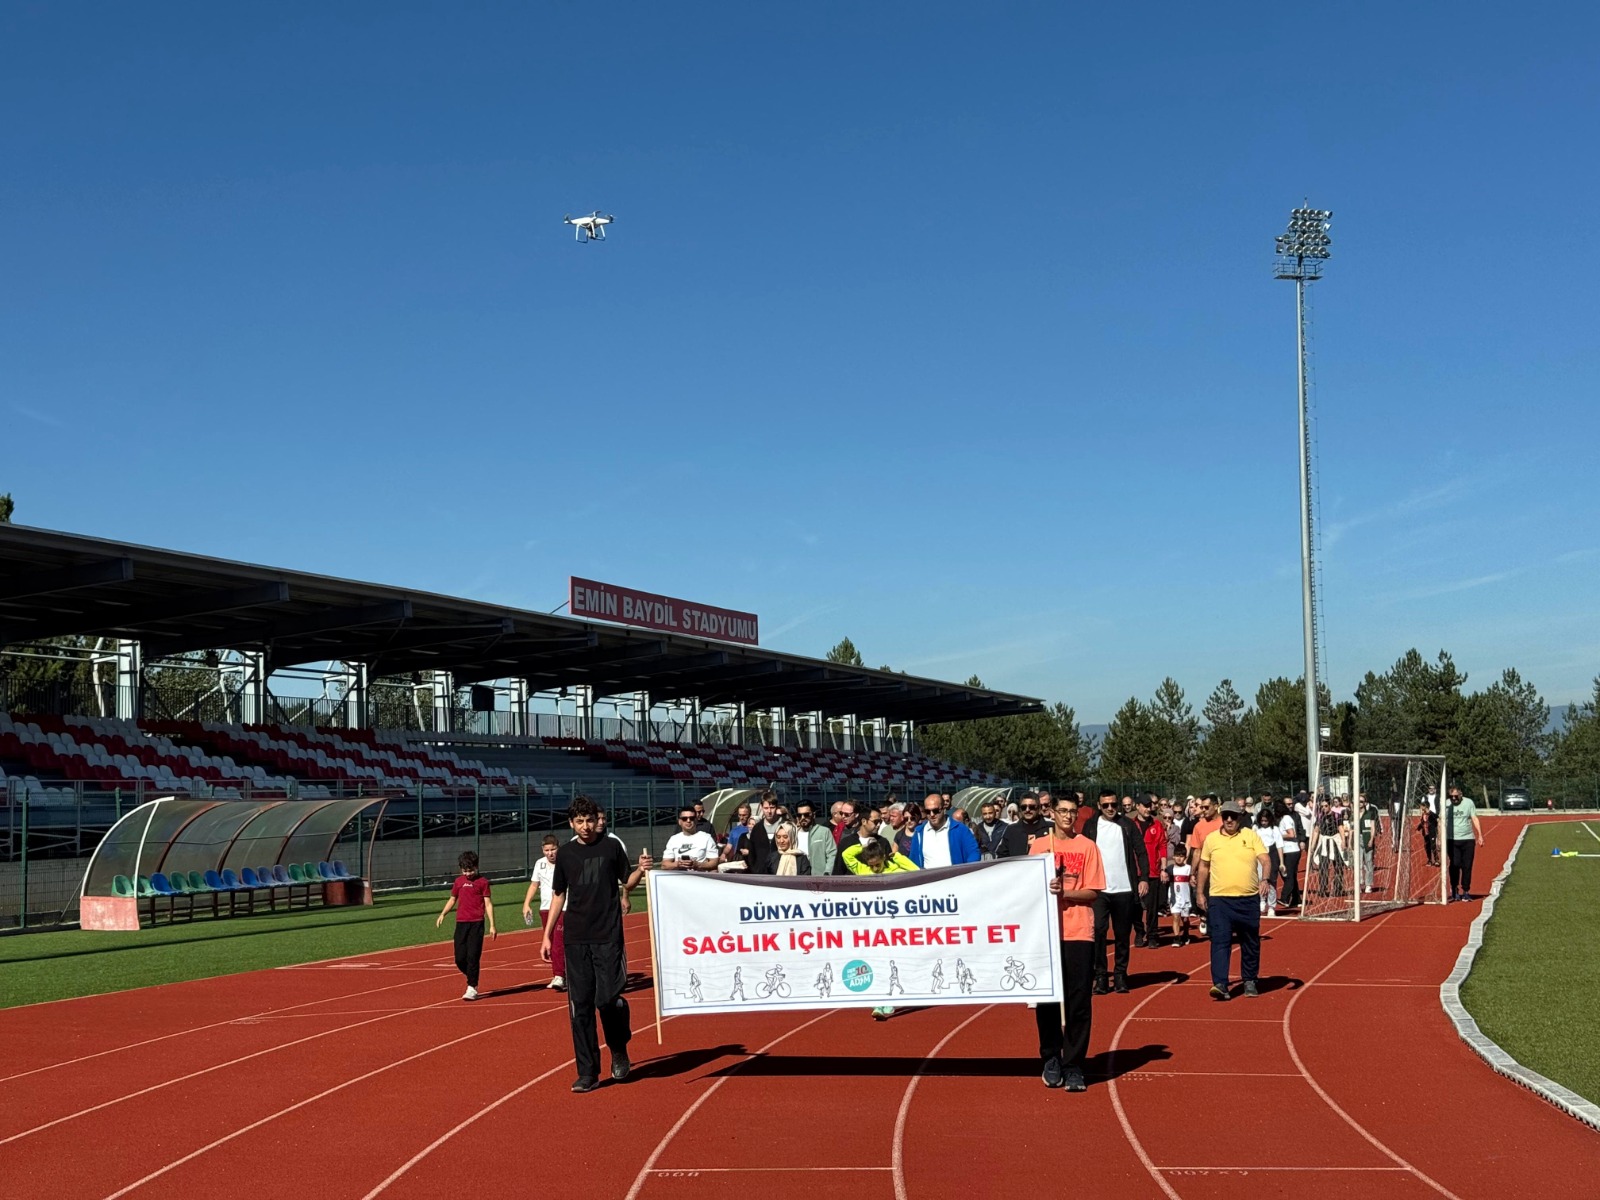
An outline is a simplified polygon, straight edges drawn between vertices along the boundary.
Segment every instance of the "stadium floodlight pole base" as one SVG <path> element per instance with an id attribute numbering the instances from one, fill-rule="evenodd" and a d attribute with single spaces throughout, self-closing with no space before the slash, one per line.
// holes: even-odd
<path id="1" fill-rule="evenodd" d="M 1366 752 L 1350 753 L 1318 752 L 1316 805 L 1301 862 L 1305 875 L 1300 916 L 1307 920 L 1358 920 L 1409 905 L 1445 902 L 1443 795 L 1448 781 L 1445 756 Z"/>

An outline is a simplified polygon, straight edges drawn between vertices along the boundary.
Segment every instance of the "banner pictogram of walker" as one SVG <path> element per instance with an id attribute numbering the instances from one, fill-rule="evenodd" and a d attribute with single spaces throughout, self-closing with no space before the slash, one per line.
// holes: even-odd
<path id="1" fill-rule="evenodd" d="M 1032 856 L 928 871 L 872 876 L 782 877 L 690 872 L 652 872 L 648 882 L 657 989 L 662 1015 L 770 1010 L 1006 1003 L 1060 1003 L 1062 991 L 1058 907 L 1049 892 L 1049 857 Z"/>

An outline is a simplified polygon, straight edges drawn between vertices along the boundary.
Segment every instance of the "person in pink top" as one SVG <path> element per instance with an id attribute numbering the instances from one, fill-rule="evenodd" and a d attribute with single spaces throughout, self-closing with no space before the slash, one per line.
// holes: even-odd
<path id="1" fill-rule="evenodd" d="M 454 907 L 458 910 L 454 934 L 454 948 L 456 965 L 466 978 L 467 986 L 462 999 L 473 1002 L 480 997 L 477 988 L 485 929 L 492 941 L 496 936 L 490 881 L 478 873 L 478 857 L 473 851 L 465 851 L 459 856 L 458 864 L 461 874 L 453 883 L 450 897 L 436 920 L 436 929 Z"/>

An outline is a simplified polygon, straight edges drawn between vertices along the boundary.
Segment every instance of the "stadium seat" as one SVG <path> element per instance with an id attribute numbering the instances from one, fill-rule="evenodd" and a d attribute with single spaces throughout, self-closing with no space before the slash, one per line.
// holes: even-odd
<path id="1" fill-rule="evenodd" d="M 335 877 L 341 880 L 347 880 L 353 878 L 342 860 L 334 860 L 331 864 Z"/>
<path id="2" fill-rule="evenodd" d="M 189 903 L 187 919 L 193 919 L 193 900 L 175 886 L 164 873 L 156 872 L 149 879 L 155 895 L 167 898 L 169 906 L 169 923 L 175 921 L 176 909 L 176 899 L 183 896 Z M 152 898 L 152 924 L 154 924 L 155 905 Z"/>
<path id="3" fill-rule="evenodd" d="M 274 880 L 282 887 L 287 890 L 291 909 L 293 905 L 296 888 L 304 888 L 307 908 L 310 904 L 310 887 L 302 872 L 296 877 L 293 864 L 286 868 L 283 864 L 277 864 L 272 868 Z"/>
<path id="4" fill-rule="evenodd" d="M 112 892 L 115 897 L 130 898 L 135 896 L 134 886 L 127 876 L 121 874 L 114 876 L 112 883 Z"/>
<path id="5" fill-rule="evenodd" d="M 332 867 L 328 862 L 324 861 L 317 864 L 316 869 L 319 876 L 323 881 L 333 881 L 337 878 Z"/>

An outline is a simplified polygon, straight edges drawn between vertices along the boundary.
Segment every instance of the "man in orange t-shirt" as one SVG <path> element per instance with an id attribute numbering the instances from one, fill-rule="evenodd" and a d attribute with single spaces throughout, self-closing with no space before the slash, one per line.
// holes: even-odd
<path id="1" fill-rule="evenodd" d="M 1029 847 L 1030 854 L 1053 854 L 1055 869 L 1049 888 L 1055 897 L 1060 921 L 1064 1006 L 1052 1004 L 1041 1004 L 1035 1009 L 1045 1086 L 1080 1092 L 1086 1090 L 1083 1068 L 1090 1039 L 1094 969 L 1094 901 L 1106 884 L 1102 860 L 1095 841 L 1077 832 L 1078 797 L 1068 791 L 1055 799 L 1051 815 L 1054 822 L 1054 835 L 1036 838 Z"/>

